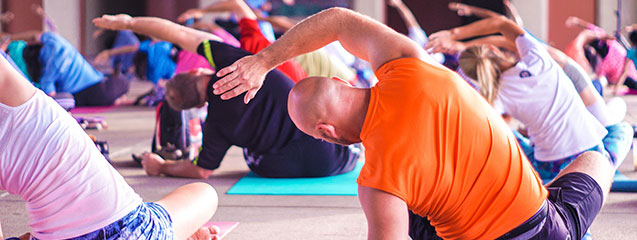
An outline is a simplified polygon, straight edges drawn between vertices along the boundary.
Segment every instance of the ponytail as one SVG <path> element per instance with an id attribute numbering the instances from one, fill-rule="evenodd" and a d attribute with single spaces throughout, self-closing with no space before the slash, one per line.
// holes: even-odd
<path id="1" fill-rule="evenodd" d="M 459 63 L 460 67 L 465 74 L 473 79 L 477 80 L 480 87 L 480 94 L 492 105 L 498 95 L 500 79 L 500 69 L 497 63 L 498 57 L 493 54 L 488 46 L 482 45 L 484 46 L 474 46 L 466 49 L 461 55 L 459 59 Z"/>

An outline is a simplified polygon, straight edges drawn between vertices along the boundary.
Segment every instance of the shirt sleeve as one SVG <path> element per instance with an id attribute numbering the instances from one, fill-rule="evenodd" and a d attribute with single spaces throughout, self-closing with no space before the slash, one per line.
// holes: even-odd
<path id="1" fill-rule="evenodd" d="M 194 162 L 195 165 L 206 169 L 213 170 L 218 168 L 225 155 L 227 151 L 231 146 L 231 145 L 220 132 L 218 127 L 213 124 L 208 124 L 210 123 L 209 119 L 204 123 L 203 130 L 203 138 L 202 149 L 198 157 Z"/>
<path id="2" fill-rule="evenodd" d="M 242 18 L 239 23 L 241 38 L 240 37 L 241 48 L 253 54 L 257 53 L 271 44 L 271 43 L 263 34 L 260 29 L 257 21 L 252 19 Z"/>

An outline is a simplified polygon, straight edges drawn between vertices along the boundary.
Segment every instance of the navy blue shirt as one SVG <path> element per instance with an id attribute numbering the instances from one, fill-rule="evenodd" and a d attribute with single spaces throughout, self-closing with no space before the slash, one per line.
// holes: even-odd
<path id="1" fill-rule="evenodd" d="M 203 168 L 210 169 L 218 168 L 228 149 L 233 145 L 244 148 L 244 153 L 249 167 L 256 173 L 262 176 L 281 177 L 300 177 L 323 176 L 338 174 L 353 170 L 358 154 L 351 154 L 347 147 L 329 143 L 312 138 L 301 131 L 296 127 L 290 118 L 287 109 L 287 102 L 288 94 L 294 84 L 290 79 L 276 69 L 267 74 L 263 85 L 254 98 L 246 105 L 243 101 L 245 93 L 228 100 L 221 100 L 220 96 L 214 95 L 212 85 L 220 78 L 213 76 L 207 88 L 208 114 L 203 129 L 203 148 L 195 164 Z M 237 60 L 251 54 L 246 51 L 220 42 L 212 41 L 205 41 L 198 47 L 197 52 L 204 57 L 214 66 L 219 69 L 229 66 Z"/>
<path id="2" fill-rule="evenodd" d="M 219 77 L 213 76 L 208 86 L 207 99 L 209 104 L 208 109 L 208 115 L 204 126 L 203 149 L 196 164 L 207 169 L 216 169 L 225 155 L 226 151 L 233 145 L 246 148 L 253 153 L 264 154 L 276 152 L 284 147 L 294 138 L 303 133 L 295 127 L 287 111 L 287 100 L 288 94 L 294 84 L 291 80 L 277 70 L 270 72 L 266 77 L 262 87 L 249 104 L 244 104 L 243 99 L 245 93 L 230 100 L 221 100 L 220 96 L 213 94 L 212 84 L 217 81 Z M 228 66 L 237 60 L 251 54 L 246 51 L 220 42 L 210 41 L 214 62 L 218 70 Z M 198 53 L 205 57 L 203 43 L 198 48 Z"/>

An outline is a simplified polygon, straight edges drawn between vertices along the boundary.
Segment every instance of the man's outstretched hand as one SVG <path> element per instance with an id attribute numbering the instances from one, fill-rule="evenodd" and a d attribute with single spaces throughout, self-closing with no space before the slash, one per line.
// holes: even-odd
<path id="1" fill-rule="evenodd" d="M 131 20 L 132 22 L 132 17 L 126 14 L 110 15 L 105 14 L 102 17 L 93 19 L 93 23 L 98 27 L 113 30 L 123 30 L 128 29 L 128 25 L 129 27 Z"/>
<path id="2" fill-rule="evenodd" d="M 217 76 L 222 78 L 213 84 L 214 94 L 217 95 L 221 95 L 221 99 L 226 100 L 233 98 L 245 92 L 247 92 L 244 98 L 244 103 L 248 104 L 250 100 L 254 98 L 257 92 L 263 84 L 266 75 L 270 70 L 259 55 L 254 55 L 241 58 L 231 65 L 218 71 Z"/>

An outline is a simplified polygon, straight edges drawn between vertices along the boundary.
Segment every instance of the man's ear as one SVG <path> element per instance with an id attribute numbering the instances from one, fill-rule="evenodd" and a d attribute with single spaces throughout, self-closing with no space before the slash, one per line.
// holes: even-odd
<path id="1" fill-rule="evenodd" d="M 335 130 L 333 125 L 325 123 L 318 123 L 315 127 L 316 130 L 324 136 L 328 136 L 335 139 L 338 138 L 338 134 L 336 134 Z"/>

